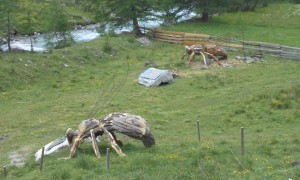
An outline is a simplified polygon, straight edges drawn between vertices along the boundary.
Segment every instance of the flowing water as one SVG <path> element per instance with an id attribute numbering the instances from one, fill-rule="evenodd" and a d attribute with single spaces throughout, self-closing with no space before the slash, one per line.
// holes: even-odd
<path id="1" fill-rule="evenodd" d="M 100 33 L 97 30 L 98 25 L 94 24 L 93 25 L 89 25 L 80 29 L 75 29 L 71 31 L 71 33 L 76 43 L 87 42 L 95 39 L 100 37 Z M 11 49 L 30 51 L 31 49 L 30 36 L 15 36 L 11 38 Z M 46 45 L 46 41 L 43 34 L 39 35 L 32 35 L 31 37 L 33 41 L 33 50 L 36 52 L 42 52 L 47 50 Z M 153 28 L 159 27 L 162 23 L 162 21 L 149 21 L 145 22 L 139 22 L 140 26 L 144 27 Z M 129 26 L 120 29 L 114 30 L 117 34 L 122 32 L 123 31 L 131 31 L 133 27 Z M 183 21 L 191 18 L 195 16 L 195 15 L 196 14 L 192 13 L 188 15 L 183 17 L 178 21 Z M 0 51 L 8 51 L 8 44 L 4 44 L 0 46 Z"/>

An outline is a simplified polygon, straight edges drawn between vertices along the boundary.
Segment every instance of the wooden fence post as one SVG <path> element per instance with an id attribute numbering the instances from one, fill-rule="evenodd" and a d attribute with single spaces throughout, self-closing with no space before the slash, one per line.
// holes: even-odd
<path id="1" fill-rule="evenodd" d="M 106 153 L 106 169 L 109 170 L 110 166 L 110 160 L 109 153 L 110 155 L 110 150 L 111 149 L 107 148 Z"/>
<path id="2" fill-rule="evenodd" d="M 40 171 L 42 171 L 43 167 L 44 151 L 45 147 L 43 147 L 42 150 L 42 152 L 40 164 Z"/>
<path id="3" fill-rule="evenodd" d="M 200 131 L 199 120 L 197 120 L 197 124 L 198 136 L 198 140 L 200 143 Z"/>
<path id="4" fill-rule="evenodd" d="M 3 178 L 7 177 L 6 176 L 6 166 L 3 166 Z"/>
<path id="5" fill-rule="evenodd" d="M 241 127 L 241 151 L 242 157 L 244 154 L 244 129 L 245 128 Z"/>

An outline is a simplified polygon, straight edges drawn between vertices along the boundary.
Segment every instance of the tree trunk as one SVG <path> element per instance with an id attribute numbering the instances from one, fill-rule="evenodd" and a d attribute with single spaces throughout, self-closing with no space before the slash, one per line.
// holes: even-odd
<path id="1" fill-rule="evenodd" d="M 136 36 L 138 36 L 138 37 L 143 35 L 143 34 L 140 29 L 139 26 L 137 18 L 133 18 L 132 20 L 133 24 L 133 30 Z"/>
<path id="2" fill-rule="evenodd" d="M 29 51 L 33 52 L 34 51 L 33 47 L 33 43 L 31 33 L 32 33 L 31 30 L 30 31 L 32 25 L 31 24 L 30 12 L 28 12 L 27 15 L 29 29 L 30 39 L 30 44 L 31 50 Z"/>
<path id="3" fill-rule="evenodd" d="M 7 34 L 8 48 L 9 53 L 11 50 L 11 26 L 10 28 L 11 23 L 10 20 L 11 22 L 10 17 L 10 12 L 8 12 L 7 15 Z"/>
<path id="4" fill-rule="evenodd" d="M 208 4 L 208 0 L 204 0 L 204 12 L 202 12 L 202 21 L 204 22 L 208 22 L 209 18 L 208 11 L 207 13 Z"/>
<path id="5" fill-rule="evenodd" d="M 34 52 L 33 45 L 32 36 L 30 34 L 30 44 L 31 50 L 29 51 Z"/>
<path id="6" fill-rule="evenodd" d="M 258 0 L 256 0 L 254 4 L 251 9 L 251 11 L 255 11 L 255 9 L 258 3 Z"/>
<path id="7" fill-rule="evenodd" d="M 133 6 L 131 6 L 132 20 L 133 26 L 133 30 L 136 36 L 138 36 L 138 37 L 143 35 L 139 27 L 139 26 L 136 14 L 136 8 Z"/>
<path id="8" fill-rule="evenodd" d="M 202 21 L 204 22 L 208 22 L 209 18 L 209 16 L 208 12 L 202 12 Z"/>

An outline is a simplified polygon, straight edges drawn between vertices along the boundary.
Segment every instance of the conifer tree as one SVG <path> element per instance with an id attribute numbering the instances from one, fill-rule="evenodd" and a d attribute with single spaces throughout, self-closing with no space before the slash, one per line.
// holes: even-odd
<path id="1" fill-rule="evenodd" d="M 15 33 L 15 23 L 14 18 L 17 11 L 18 13 L 19 5 L 19 0 L 2 0 L 0 4 L 0 21 L 2 25 L 3 23 L 3 29 L 6 35 L 7 40 L 8 44 L 8 50 L 11 51 L 11 35 Z"/>
<path id="2" fill-rule="evenodd" d="M 131 24 L 133 28 L 134 33 L 138 36 L 142 35 L 142 33 L 139 27 L 139 21 L 143 21 L 147 20 L 151 14 L 151 12 L 153 5 L 151 0 L 125 0 L 127 1 L 121 0 L 99 0 L 96 4 L 97 9 L 96 10 L 96 19 L 104 26 L 109 25 L 109 26 L 114 28 L 123 27 L 128 25 Z"/>
<path id="3" fill-rule="evenodd" d="M 65 7 L 65 3 L 61 0 L 51 0 L 51 1 L 47 9 L 47 12 L 44 13 L 44 19 L 48 19 L 47 24 L 48 22 L 47 29 L 48 33 L 47 34 L 47 38 L 46 36 L 47 41 L 46 45 L 50 48 L 52 48 L 56 47 L 56 48 L 68 46 L 74 42 L 74 40 L 70 32 L 71 28 L 72 28 L 70 19 L 70 15 L 66 12 Z"/>
<path id="4" fill-rule="evenodd" d="M 33 40 L 31 35 L 33 35 L 38 29 L 38 25 L 40 28 L 41 24 L 37 23 L 40 22 L 39 15 L 40 14 L 39 10 L 42 6 L 42 3 L 35 3 L 34 1 L 30 0 L 21 0 L 20 3 L 20 11 L 18 14 L 18 18 L 19 20 L 17 24 L 18 29 L 23 33 L 29 35 L 31 48 L 31 51 L 34 51 L 33 46 Z"/>

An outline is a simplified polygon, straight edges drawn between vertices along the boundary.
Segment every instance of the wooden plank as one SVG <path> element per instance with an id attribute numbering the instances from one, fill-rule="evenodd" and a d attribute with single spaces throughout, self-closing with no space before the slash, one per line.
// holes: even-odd
<path id="1" fill-rule="evenodd" d="M 278 56 L 284 58 L 293 59 L 300 60 L 300 57 L 298 56 L 294 56 L 284 55 L 280 55 Z"/>
<path id="2" fill-rule="evenodd" d="M 170 34 L 158 33 L 153 34 L 156 36 L 165 37 L 174 37 L 183 38 L 183 36 L 175 35 Z"/>
<path id="3" fill-rule="evenodd" d="M 210 38 L 210 35 L 206 34 L 202 34 L 188 33 L 184 33 L 185 38 L 186 36 L 189 37 L 187 36 L 194 37 L 199 37 L 206 38 Z"/>
<path id="4" fill-rule="evenodd" d="M 184 37 L 182 38 L 186 40 L 199 41 L 199 40 L 202 41 L 208 41 L 208 39 L 199 37 L 195 38 L 197 37 Z"/>
<path id="5" fill-rule="evenodd" d="M 175 41 L 169 40 L 159 39 L 155 39 L 162 42 L 176 43 L 182 43 L 179 41 Z"/>
<path id="6" fill-rule="evenodd" d="M 182 42 L 184 40 L 181 38 L 176 38 L 168 37 L 164 37 L 154 36 L 155 39 L 159 39 L 170 40 L 174 40 Z"/>
<path id="7" fill-rule="evenodd" d="M 276 54 L 282 53 L 282 50 L 279 50 L 275 49 L 277 50 L 262 48 L 256 48 L 245 46 L 244 48 L 251 50 L 260 51 L 270 53 L 278 53 Z"/>
<path id="8" fill-rule="evenodd" d="M 298 50 L 300 51 L 300 48 L 296 47 L 287 46 L 283 45 L 280 46 L 284 49 Z"/>
<path id="9" fill-rule="evenodd" d="M 250 41 L 243 41 L 225 37 L 219 36 L 213 36 L 206 34 L 187 33 L 181 32 L 177 32 L 169 31 L 158 29 L 154 29 L 142 27 L 140 28 L 145 29 L 152 32 L 152 36 L 156 39 L 160 41 L 174 43 L 182 43 L 187 45 L 200 44 L 206 44 L 210 43 L 222 46 L 238 48 L 244 48 L 250 50 L 263 51 L 264 53 L 273 54 L 282 54 L 291 56 L 291 55 L 296 57 L 300 55 L 300 48 L 270 43 Z M 253 46 L 255 47 L 250 47 Z"/>
<path id="10" fill-rule="evenodd" d="M 239 44 L 222 43 L 220 42 L 204 41 L 189 41 L 183 40 L 182 43 L 187 45 L 202 44 L 216 44 L 216 45 L 229 47 L 242 48 L 243 46 Z"/>
<path id="11" fill-rule="evenodd" d="M 180 42 L 184 39 L 180 38 L 178 38 L 163 36 L 154 36 L 155 39 L 162 39 L 167 40 L 171 40 L 174 41 L 172 40 L 180 41 Z"/>
<path id="12" fill-rule="evenodd" d="M 281 55 L 282 54 L 290 55 L 299 56 L 300 58 L 300 52 L 294 52 L 282 51 Z"/>
<path id="13" fill-rule="evenodd" d="M 191 41 L 183 40 L 182 43 L 186 45 L 190 45 L 199 44 L 207 44 L 207 41 Z"/>
<path id="14" fill-rule="evenodd" d="M 157 32 L 172 34 L 183 35 L 184 35 L 184 32 L 177 32 L 162 30 L 158 29 L 154 29 L 155 34 Z"/>
<path id="15" fill-rule="evenodd" d="M 259 46 L 263 47 L 267 47 L 272 48 L 281 49 L 281 45 L 269 43 L 258 42 L 250 41 L 240 41 L 243 43 L 247 45 Z"/>
<path id="16" fill-rule="evenodd" d="M 152 28 L 143 27 L 139 26 L 140 29 L 144 29 L 150 31 L 154 31 L 154 29 Z"/>
<path id="17" fill-rule="evenodd" d="M 173 43 L 174 42 L 179 43 L 183 43 L 179 40 L 173 39 L 168 39 L 156 38 L 155 40 L 167 42 L 172 42 Z"/>
<path id="18" fill-rule="evenodd" d="M 94 131 L 92 128 L 90 131 L 92 141 L 92 145 L 96 156 L 99 158 L 101 158 L 101 156 L 98 146 Z"/>
<path id="19" fill-rule="evenodd" d="M 222 42 L 211 42 L 213 43 L 220 46 L 234 47 L 237 48 L 243 48 L 243 45 L 239 44 L 224 43 Z"/>

